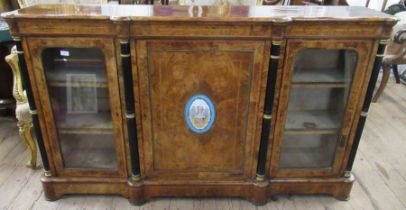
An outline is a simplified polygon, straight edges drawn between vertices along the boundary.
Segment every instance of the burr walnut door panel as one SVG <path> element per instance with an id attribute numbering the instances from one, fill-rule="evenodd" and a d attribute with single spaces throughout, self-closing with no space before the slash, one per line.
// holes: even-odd
<path id="1" fill-rule="evenodd" d="M 137 41 L 133 54 L 133 64 L 135 59 L 138 72 L 134 71 L 134 84 L 139 84 L 136 91 L 137 105 L 137 116 L 139 127 L 140 151 L 142 171 L 147 177 L 158 179 L 162 178 L 179 179 L 183 178 L 217 180 L 223 178 L 236 180 L 251 177 L 255 174 L 259 135 L 258 130 L 261 120 L 259 106 L 263 97 L 260 94 L 265 82 L 267 65 L 265 61 L 269 52 L 264 52 L 265 41 L 161 41 Z"/>

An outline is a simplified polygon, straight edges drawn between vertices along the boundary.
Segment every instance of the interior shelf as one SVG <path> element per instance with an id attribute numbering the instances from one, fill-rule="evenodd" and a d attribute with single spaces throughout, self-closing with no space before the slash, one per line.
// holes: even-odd
<path id="1" fill-rule="evenodd" d="M 294 82 L 293 84 L 292 82 L 292 87 L 295 88 L 348 88 L 349 86 L 350 85 L 346 83 L 334 82 L 314 82 L 310 83 L 302 82 Z"/>
<path id="2" fill-rule="evenodd" d="M 56 63 L 62 63 L 77 64 L 84 65 L 82 64 L 89 65 L 102 65 L 104 61 L 101 59 L 88 59 L 66 58 L 55 58 L 53 61 Z"/>
<path id="3" fill-rule="evenodd" d="M 95 75 L 95 79 L 97 82 L 97 84 L 106 84 L 107 86 L 107 80 L 104 72 L 104 68 L 102 67 L 95 67 L 94 66 L 85 68 L 83 67 L 79 68 L 74 68 L 70 67 L 70 68 L 63 67 L 50 70 L 46 72 L 47 76 L 47 80 L 49 84 L 53 84 L 60 85 L 60 83 L 67 83 L 67 79 L 68 75 L 80 76 L 81 75 Z M 83 82 L 82 80 L 81 83 Z"/>
<path id="4" fill-rule="evenodd" d="M 92 83 L 89 83 L 81 82 L 80 85 L 71 85 L 66 82 L 50 82 L 47 84 L 51 87 L 90 87 L 103 88 L 107 88 L 108 86 L 107 81 L 104 81 L 100 82 L 96 82 L 95 84 L 91 82 Z"/>
<path id="5" fill-rule="evenodd" d="M 312 135 L 316 134 L 320 135 L 327 134 L 335 134 L 339 131 L 336 129 L 318 129 L 316 130 L 285 130 L 284 134 L 287 135 Z"/>
<path id="6" fill-rule="evenodd" d="M 337 133 L 340 128 L 341 124 L 341 119 L 338 113 L 336 113 L 332 110 L 311 110 L 307 111 L 289 111 L 287 117 L 285 127 L 285 134 L 316 134 L 314 133 L 323 134 L 328 134 Z"/>
<path id="7" fill-rule="evenodd" d="M 60 134 L 82 134 L 86 135 L 101 134 L 112 134 L 113 132 L 114 131 L 110 129 L 98 128 L 60 128 L 59 131 Z"/>
<path id="8" fill-rule="evenodd" d="M 321 69 L 295 69 L 293 77 L 292 83 L 303 84 L 309 84 L 316 83 L 326 84 L 331 83 L 336 84 L 349 85 L 350 83 L 350 77 L 347 78 L 342 70 L 338 68 L 325 68 Z"/>
<path id="9" fill-rule="evenodd" d="M 59 133 L 63 133 L 67 134 L 69 133 L 84 134 L 104 134 L 113 133 L 113 127 L 111 118 L 110 113 L 106 112 L 107 113 L 85 114 L 70 114 L 64 117 L 63 120 L 60 120 L 58 126 Z"/>

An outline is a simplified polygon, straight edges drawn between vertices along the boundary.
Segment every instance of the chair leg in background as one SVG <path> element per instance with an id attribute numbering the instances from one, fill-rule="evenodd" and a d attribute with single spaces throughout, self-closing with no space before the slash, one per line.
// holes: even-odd
<path id="1" fill-rule="evenodd" d="M 382 93 L 386 86 L 388 82 L 390 73 L 390 65 L 386 64 L 384 64 L 383 67 L 383 76 L 380 85 L 373 98 L 372 102 L 376 103 L 378 99 Z"/>
<path id="2" fill-rule="evenodd" d="M 398 69 L 398 65 L 394 64 L 392 66 L 393 73 L 395 77 L 396 83 L 399 84 L 400 82 L 400 78 Z"/>
<path id="3" fill-rule="evenodd" d="M 36 169 L 37 165 L 37 148 L 36 144 L 32 135 L 32 131 L 31 131 L 33 126 L 32 122 L 18 122 L 19 131 L 20 135 L 26 144 L 29 148 L 30 152 L 30 158 L 26 165 L 28 167 L 34 169 Z"/>

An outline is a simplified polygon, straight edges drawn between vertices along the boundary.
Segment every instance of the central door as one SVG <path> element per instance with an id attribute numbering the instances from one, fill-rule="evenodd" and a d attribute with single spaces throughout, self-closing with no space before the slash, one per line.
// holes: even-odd
<path id="1" fill-rule="evenodd" d="M 255 173 L 258 145 L 257 125 L 261 122 L 259 111 L 261 85 L 267 68 L 263 63 L 269 53 L 264 53 L 265 41 L 177 41 L 169 40 L 167 41 L 137 41 L 133 59 L 138 71 L 134 71 L 134 84 L 139 84 L 136 96 L 139 100 L 137 104 L 139 128 L 140 150 L 143 174 L 149 178 L 192 179 L 240 179 L 253 177 Z"/>

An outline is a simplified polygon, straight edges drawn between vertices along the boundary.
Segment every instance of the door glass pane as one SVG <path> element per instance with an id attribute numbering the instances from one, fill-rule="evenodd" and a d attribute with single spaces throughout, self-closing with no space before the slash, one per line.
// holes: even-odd
<path id="1" fill-rule="evenodd" d="M 114 140 L 113 126 L 111 115 L 105 63 L 103 53 L 99 49 L 93 48 L 48 48 L 43 50 L 42 55 L 42 60 L 47 81 L 49 93 L 63 159 L 63 163 L 66 168 L 92 168 L 113 169 L 117 168 L 117 164 Z"/>
<path id="2" fill-rule="evenodd" d="M 280 168 L 328 168 L 332 166 L 334 160 L 336 147 L 341 134 L 341 127 L 344 116 L 353 74 L 355 70 L 357 61 L 357 56 L 356 52 L 352 50 L 330 49 L 320 49 L 312 48 L 300 50 L 294 60 L 294 64 L 292 80 L 292 84 L 290 92 L 288 109 L 281 149 L 280 160 Z"/>

